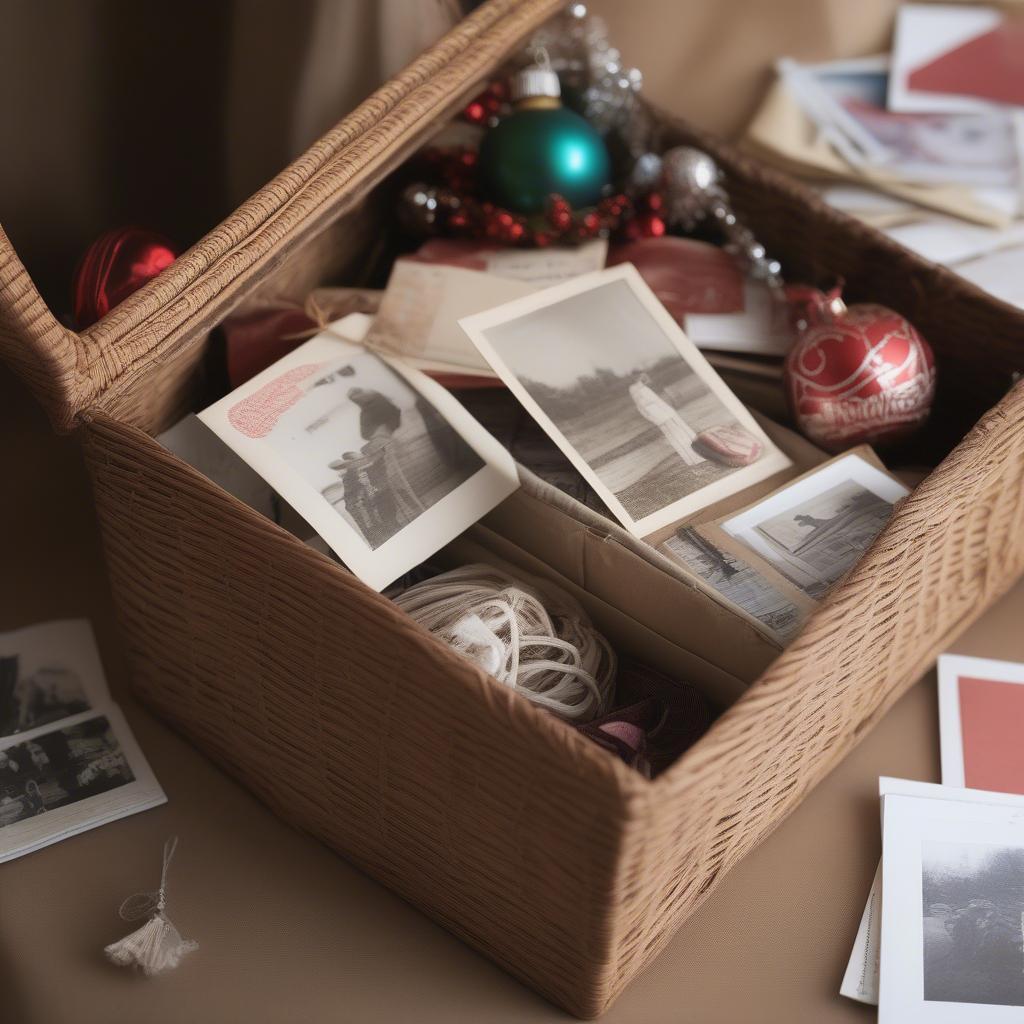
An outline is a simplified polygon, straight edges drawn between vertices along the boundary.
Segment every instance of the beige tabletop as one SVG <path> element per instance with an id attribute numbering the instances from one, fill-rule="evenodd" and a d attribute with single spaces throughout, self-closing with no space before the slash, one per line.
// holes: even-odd
<path id="1" fill-rule="evenodd" d="M 93 620 L 112 687 L 170 800 L 165 805 L 44 849 L 0 868 L 0 1020 L 14 1024 L 219 1024 L 457 1022 L 550 1022 L 570 1019 L 318 843 L 284 825 L 194 749 L 129 700 L 84 472 L 72 440 L 52 438 L 41 416 L 4 371 L 0 371 L 0 436 L 5 486 L 0 518 L 4 586 L 0 589 L 0 630 L 60 616 L 87 615 Z M 844 1000 L 836 994 L 879 851 L 877 777 L 882 774 L 935 781 L 938 771 L 935 684 L 931 674 L 907 694 L 859 747 L 760 848 L 740 864 L 603 1020 L 616 1024 L 837 1024 L 875 1019 L 873 1010 Z M 202 946 L 173 973 L 149 981 L 106 963 L 101 947 L 130 930 L 115 914 L 124 895 L 154 886 L 163 839 L 176 833 L 181 841 L 171 878 L 170 917 Z M 957 642 L 958 652 L 1024 660 L 1024 585 L 1020 585 Z"/>

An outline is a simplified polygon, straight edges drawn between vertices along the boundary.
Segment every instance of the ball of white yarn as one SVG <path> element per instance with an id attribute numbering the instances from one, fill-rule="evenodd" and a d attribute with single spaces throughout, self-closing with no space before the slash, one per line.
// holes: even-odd
<path id="1" fill-rule="evenodd" d="M 546 582 L 536 587 L 488 565 L 473 563 L 412 586 L 395 597 L 395 604 L 462 655 L 536 704 L 571 722 L 585 722 L 611 709 L 617 658 L 606 639 L 594 629 L 582 608 L 564 591 Z"/>

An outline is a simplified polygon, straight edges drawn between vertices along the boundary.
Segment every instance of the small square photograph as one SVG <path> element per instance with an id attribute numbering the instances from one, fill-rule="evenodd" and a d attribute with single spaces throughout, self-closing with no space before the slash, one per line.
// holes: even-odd
<path id="1" fill-rule="evenodd" d="M 874 1005 L 878 1004 L 880 960 L 882 900 L 882 864 L 879 863 L 862 916 L 840 991 L 846 997 Z M 990 805 L 1016 808 L 1018 812 L 1024 811 L 1024 798 L 1015 795 L 964 789 L 945 784 L 941 785 L 884 777 L 880 777 L 879 787 L 883 810 L 887 799 L 892 796 L 905 796 L 944 802 L 969 802 L 976 805 Z"/>
<path id="2" fill-rule="evenodd" d="M 91 627 L 87 619 L 45 622 L 0 635 L 0 738 L 26 732 L 84 712 L 104 701 L 107 693 L 105 678 Z"/>
<path id="3" fill-rule="evenodd" d="M 681 527 L 661 545 L 662 550 L 721 594 L 726 600 L 757 620 L 781 643 L 787 643 L 798 633 L 806 614 L 786 595 L 782 593 L 745 561 L 718 546 L 693 528 Z"/>
<path id="4" fill-rule="evenodd" d="M 1023 1019 L 1024 997 L 1024 806 L 1020 797 L 921 784 L 896 782 L 902 791 L 887 793 L 883 778 L 883 838 L 881 960 L 878 1019 L 883 1024 L 911 1021 L 926 1024 L 982 1024 Z"/>
<path id="5" fill-rule="evenodd" d="M 89 712 L 77 716 L 56 728 L 42 728 L 0 744 L 0 863 L 77 833 L 164 802 L 164 796 L 118 709 L 108 705 L 101 713 Z"/>
<path id="6" fill-rule="evenodd" d="M 942 778 L 945 785 L 1024 795 L 1024 664 L 954 655 L 941 655 L 938 666 Z"/>
<path id="7" fill-rule="evenodd" d="M 720 528 L 728 535 L 746 544 L 812 600 L 819 600 L 856 563 L 890 519 L 895 503 L 910 493 L 906 487 L 855 454 L 836 458 L 731 518 L 721 521 Z"/>
<path id="8" fill-rule="evenodd" d="M 339 334 L 356 339 L 352 343 L 329 331 L 310 340 L 201 414 L 199 418 L 273 487 L 325 540 L 349 569 L 378 591 L 430 556 L 503 500 L 519 486 L 513 459 L 448 392 L 420 372 L 395 364 L 355 343 L 364 337 L 370 319 L 357 313 L 335 325 Z"/>
<path id="9" fill-rule="evenodd" d="M 787 468 L 791 461 L 776 448 L 628 263 L 559 285 L 459 322 L 489 363 L 627 529 L 640 538 L 674 523 L 709 504 Z"/>

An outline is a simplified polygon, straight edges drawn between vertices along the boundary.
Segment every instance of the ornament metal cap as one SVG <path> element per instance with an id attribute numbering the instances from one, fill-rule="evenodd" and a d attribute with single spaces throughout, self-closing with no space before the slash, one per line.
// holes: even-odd
<path id="1" fill-rule="evenodd" d="M 557 73 L 549 67 L 528 67 L 516 73 L 513 77 L 511 83 L 511 100 L 515 102 L 531 98 L 541 97 L 558 99 L 561 95 L 560 83 Z"/>

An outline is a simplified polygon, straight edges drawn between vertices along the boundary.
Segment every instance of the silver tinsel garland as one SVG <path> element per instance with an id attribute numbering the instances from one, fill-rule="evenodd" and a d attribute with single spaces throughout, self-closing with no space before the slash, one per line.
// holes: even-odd
<path id="1" fill-rule="evenodd" d="M 640 196 L 656 190 L 664 193 L 667 224 L 690 233 L 704 220 L 711 221 L 723 235 L 725 248 L 745 266 L 751 277 L 781 290 L 781 267 L 736 216 L 722 183 L 721 171 L 711 156 L 693 147 L 680 146 L 661 153 L 656 122 L 640 99 L 644 78 L 639 69 L 624 66 L 619 50 L 611 45 L 603 19 L 590 15 L 584 3 L 572 3 L 533 36 L 524 59 L 532 63 L 540 52 L 559 75 L 565 89 L 576 96 L 581 113 L 607 138 L 617 138 L 633 163 L 625 185 L 628 192 Z"/>

